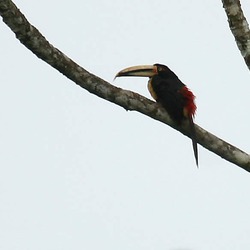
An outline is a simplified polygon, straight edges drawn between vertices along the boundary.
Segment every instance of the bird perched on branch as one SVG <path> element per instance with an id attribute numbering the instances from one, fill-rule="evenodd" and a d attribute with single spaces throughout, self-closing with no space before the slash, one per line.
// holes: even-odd
<path id="1" fill-rule="evenodd" d="M 116 77 L 131 76 L 149 77 L 148 85 L 148 89 L 152 97 L 159 103 L 163 106 L 170 116 L 172 120 L 176 122 L 180 126 L 186 119 L 189 123 L 190 130 L 190 134 L 192 141 L 195 159 L 198 168 L 198 153 L 195 128 L 193 120 L 196 110 L 196 106 L 194 101 L 195 97 L 193 93 L 188 89 L 186 85 L 182 83 L 174 72 L 170 70 L 167 66 L 159 64 L 152 65 L 145 65 L 135 66 L 124 69 L 117 73 Z"/>

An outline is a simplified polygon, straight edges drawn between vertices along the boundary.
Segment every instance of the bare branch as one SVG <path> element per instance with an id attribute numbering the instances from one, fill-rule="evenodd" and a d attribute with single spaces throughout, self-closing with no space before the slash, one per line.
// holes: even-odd
<path id="1" fill-rule="evenodd" d="M 179 127 L 171 120 L 165 110 L 156 103 L 136 93 L 118 88 L 96 76 L 88 72 L 73 61 L 60 51 L 51 45 L 40 33 L 35 27 L 30 24 L 24 16 L 10 0 L 0 0 L 0 15 L 2 16 L 3 20 L 11 29 L 15 33 L 17 38 L 29 49 L 37 56 L 59 71 L 74 82 L 91 93 L 118 105 L 128 110 L 135 110 L 152 118 L 167 124 L 187 136 L 189 136 L 189 131 L 186 125 Z M 244 152 L 213 135 L 196 125 L 197 135 L 197 142 L 204 147 L 220 156 L 230 162 L 235 164 L 249 172 L 250 172 L 250 156 Z"/>
<path id="2" fill-rule="evenodd" d="M 222 0 L 223 6 L 227 15 L 230 28 L 235 38 L 238 47 L 249 69 L 250 69 L 250 32 L 248 23 L 243 13 L 243 11 L 241 7 L 240 0 Z"/>

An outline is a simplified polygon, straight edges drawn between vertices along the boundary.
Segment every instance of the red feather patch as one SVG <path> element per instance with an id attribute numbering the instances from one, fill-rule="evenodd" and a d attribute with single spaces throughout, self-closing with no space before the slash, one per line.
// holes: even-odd
<path id="1" fill-rule="evenodd" d="M 191 116 L 192 118 L 195 114 L 197 108 L 194 99 L 195 101 L 195 97 L 193 93 L 185 86 L 179 91 L 182 93 L 182 94 L 185 100 L 184 113 L 187 116 Z"/>

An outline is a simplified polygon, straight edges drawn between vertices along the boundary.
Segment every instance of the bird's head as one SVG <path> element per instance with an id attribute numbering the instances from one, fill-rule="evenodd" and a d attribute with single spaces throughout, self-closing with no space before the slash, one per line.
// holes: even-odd
<path id="1" fill-rule="evenodd" d="M 166 78 L 177 77 L 167 66 L 160 64 L 156 63 L 158 64 L 150 65 L 142 65 L 129 67 L 122 70 L 116 74 L 115 78 L 118 77 L 128 76 L 141 77 L 147 77 L 151 78 L 156 75 L 160 76 L 158 77 Z"/>

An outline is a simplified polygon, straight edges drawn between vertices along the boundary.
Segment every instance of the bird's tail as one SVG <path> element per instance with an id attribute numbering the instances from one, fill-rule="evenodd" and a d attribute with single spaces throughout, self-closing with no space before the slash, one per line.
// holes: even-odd
<path id="1" fill-rule="evenodd" d="M 199 167 L 198 162 L 198 150 L 197 143 L 196 132 L 195 127 L 192 116 L 189 116 L 188 120 L 189 118 L 190 129 L 190 133 L 192 141 L 192 143 L 194 154 L 195 159 L 197 167 L 197 168 Z"/>

